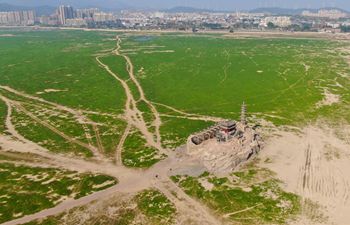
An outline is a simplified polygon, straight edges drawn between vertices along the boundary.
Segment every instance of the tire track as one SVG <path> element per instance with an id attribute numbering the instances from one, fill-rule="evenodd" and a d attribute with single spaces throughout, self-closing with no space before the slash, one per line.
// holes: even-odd
<path id="1" fill-rule="evenodd" d="M 128 136 L 130 132 L 131 128 L 130 124 L 128 124 L 124 132 L 116 149 L 116 164 L 119 165 L 123 165 L 122 158 L 122 152 L 125 141 Z"/>

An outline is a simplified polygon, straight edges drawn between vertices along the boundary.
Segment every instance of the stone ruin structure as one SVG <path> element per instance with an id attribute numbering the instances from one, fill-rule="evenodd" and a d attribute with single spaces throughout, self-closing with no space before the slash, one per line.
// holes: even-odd
<path id="1" fill-rule="evenodd" d="M 188 138 L 187 145 L 187 154 L 200 160 L 203 165 L 211 172 L 219 174 L 229 173 L 242 163 L 248 160 L 262 149 L 263 142 L 259 134 L 254 127 L 249 126 L 246 120 L 246 106 L 243 102 L 241 114 L 241 121 L 238 122 L 230 120 L 221 122 L 198 133 L 192 135 Z"/>

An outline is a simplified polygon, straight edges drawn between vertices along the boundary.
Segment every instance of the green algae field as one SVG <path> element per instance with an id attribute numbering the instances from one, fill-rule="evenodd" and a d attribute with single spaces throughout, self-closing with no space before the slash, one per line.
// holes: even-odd
<path id="1" fill-rule="evenodd" d="M 93 224 L 101 218 L 104 223 L 129 224 L 148 220 L 147 224 L 172 224 L 178 222 L 177 216 L 194 206 L 211 212 L 202 218 L 209 221 L 215 216 L 230 224 L 284 224 L 297 218 L 303 209 L 301 196 L 282 189 L 283 182 L 275 178 L 275 174 L 257 163 L 243 167 L 226 177 L 220 177 L 209 172 L 200 175 L 166 174 L 173 169 L 170 165 L 185 163 L 174 158 L 177 151 L 183 149 L 189 136 L 226 119 L 239 120 L 241 106 L 244 101 L 248 110 L 247 115 L 249 124 L 265 128 L 298 130 L 322 120 L 335 127 L 350 123 L 350 111 L 349 46 L 347 41 L 305 37 L 240 37 L 224 34 L 155 33 L 51 29 L 19 29 L 0 29 L 0 138 L 6 152 L 0 147 L 0 176 L 8 181 L 1 183 L 0 222 L 4 222 L 53 207 L 68 198 L 80 198 L 119 185 L 119 175 L 125 183 L 119 189 L 132 193 L 129 201 L 118 202 L 118 206 L 103 205 L 104 209 L 78 205 L 59 215 L 48 214 L 47 218 L 32 216 L 28 224 L 60 224 L 68 217 L 80 218 L 75 213 L 97 210 L 101 213 L 88 217 L 87 224 Z M 17 202 L 31 194 L 30 188 L 38 189 L 31 197 L 34 204 L 27 203 L 22 207 L 5 203 L 10 198 Z M 10 154 L 14 158 L 8 158 L 8 151 L 18 151 L 22 154 L 31 154 L 42 157 L 41 161 L 27 161 L 33 156 Z M 115 215 L 105 213 L 106 208 L 115 211 Z M 340 132 L 337 137 L 347 140 L 347 136 Z M 132 187 L 135 182 L 143 188 Z M 14 190 L 21 190 L 22 195 L 16 194 Z M 22 179 L 18 185 L 15 179 Z M 159 164 L 167 168 L 159 168 Z"/>

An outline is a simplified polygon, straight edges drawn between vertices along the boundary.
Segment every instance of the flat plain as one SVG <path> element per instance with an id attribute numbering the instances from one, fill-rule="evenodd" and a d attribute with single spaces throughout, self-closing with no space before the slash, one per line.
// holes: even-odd
<path id="1" fill-rule="evenodd" d="M 23 170 L 34 174 L 10 178 L 22 180 L 41 187 L 46 185 L 46 178 L 66 182 L 65 173 L 89 174 L 98 184 L 82 185 L 70 192 L 67 198 L 79 190 L 84 194 L 75 194 L 68 204 L 51 196 L 55 193 L 37 187 L 40 199 L 28 202 L 28 207 L 34 210 L 23 212 L 7 202 L 1 202 L 0 223 L 19 217 L 10 224 L 59 224 L 69 217 L 68 224 L 73 224 L 79 213 L 86 215 L 86 224 L 93 224 L 97 219 L 104 223 L 131 224 L 143 221 L 149 224 L 251 224 L 322 223 L 333 222 L 339 224 L 347 218 L 336 218 L 335 211 L 328 215 L 322 208 L 332 207 L 326 202 L 331 198 L 346 198 L 338 210 L 348 210 L 349 178 L 340 174 L 343 186 L 339 189 L 323 180 L 328 178 L 311 179 L 307 168 L 317 171 L 319 164 L 306 165 L 301 163 L 310 158 L 308 151 L 330 170 L 346 169 L 350 154 L 344 150 L 349 145 L 350 99 L 349 59 L 350 53 L 348 40 L 302 37 L 261 37 L 219 34 L 145 33 L 69 30 L 1 29 L 0 34 L 0 153 L 5 156 L 0 159 L 0 177 Z M 242 101 L 248 105 L 249 123 L 259 125 L 268 145 L 262 156 L 227 177 L 219 177 L 207 173 L 195 175 L 174 174 L 177 168 L 186 168 L 189 162 L 179 160 L 176 155 L 183 148 L 189 135 L 224 119 L 238 119 Z M 283 162 L 290 162 L 291 157 L 300 159 L 301 164 L 292 168 L 297 174 L 286 174 Z M 41 178 L 35 184 L 42 162 L 47 170 L 55 176 Z M 330 141 L 318 146 L 316 139 L 327 130 Z M 105 201 L 109 197 L 119 195 L 125 193 L 125 202 Z M 298 142 L 298 137 L 305 143 L 297 150 L 289 141 Z M 4 182 L 8 190 L 18 188 L 12 182 Z M 12 193 L 2 193 L 0 198 L 16 198 Z M 104 213 L 105 208 L 114 211 L 109 216 Z M 332 167 L 338 160 L 342 162 L 341 167 Z M 34 213 L 46 208 L 43 214 Z M 31 160 L 41 157 L 39 161 Z"/>

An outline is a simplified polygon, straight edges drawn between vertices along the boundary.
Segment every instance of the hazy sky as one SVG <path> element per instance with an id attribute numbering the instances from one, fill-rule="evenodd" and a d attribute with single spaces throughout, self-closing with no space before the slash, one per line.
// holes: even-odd
<path id="1" fill-rule="evenodd" d="M 310 8 L 333 7 L 337 7 L 350 10 L 350 0 L 0 0 L 0 3 L 6 2 L 11 4 L 24 5 L 47 5 L 70 4 L 77 7 L 93 6 L 97 6 L 105 8 L 114 8 L 127 5 L 130 6 L 144 8 L 168 8 L 176 6 L 191 6 L 200 8 L 233 10 L 238 9 L 250 9 L 262 7 L 272 7 L 295 8 Z"/>

